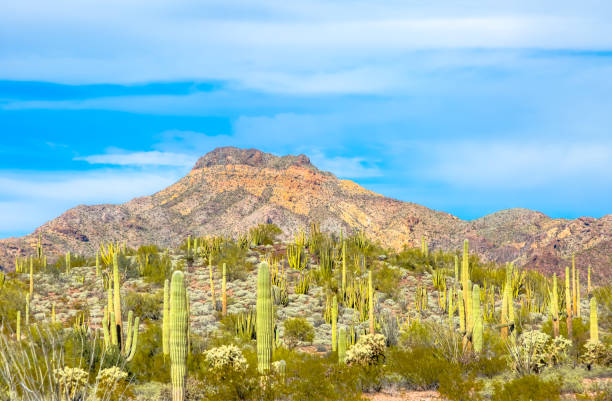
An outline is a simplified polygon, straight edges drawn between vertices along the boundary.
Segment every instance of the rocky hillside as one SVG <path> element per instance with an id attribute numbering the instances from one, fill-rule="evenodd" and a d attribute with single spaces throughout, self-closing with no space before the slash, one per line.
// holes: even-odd
<path id="1" fill-rule="evenodd" d="M 318 170 L 305 155 L 279 157 L 253 149 L 217 148 L 199 159 L 190 173 L 171 186 L 153 195 L 134 199 L 121 205 L 80 205 L 41 226 L 33 233 L 24 237 L 0 240 L 0 266 L 11 269 L 16 255 L 24 256 L 33 253 L 39 234 L 48 255 L 68 251 L 91 254 L 101 241 L 127 240 L 131 246 L 153 243 L 163 246 L 175 246 L 188 235 L 228 234 L 236 235 L 259 223 L 270 222 L 277 224 L 288 238 L 301 227 L 308 227 L 311 222 L 318 222 L 323 231 L 349 232 L 363 229 L 369 237 L 395 249 L 418 245 L 422 235 L 427 238 L 431 248 L 458 249 L 464 238 L 470 239 L 471 249 L 486 259 L 500 262 L 513 261 L 525 266 L 548 271 L 561 271 L 575 252 L 578 265 L 593 265 L 594 279 L 608 281 L 612 268 L 612 214 L 600 218 L 552 219 L 540 213 L 523 209 L 512 209 L 498 212 L 470 222 L 423 206 L 388 198 L 370 191 L 351 181 L 338 179 L 331 173 Z"/>

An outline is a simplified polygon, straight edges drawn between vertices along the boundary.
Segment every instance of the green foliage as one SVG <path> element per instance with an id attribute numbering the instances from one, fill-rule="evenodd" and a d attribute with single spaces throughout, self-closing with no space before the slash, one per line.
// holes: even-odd
<path id="1" fill-rule="evenodd" d="M 263 245 L 270 245 L 274 243 L 278 235 L 282 234 L 282 230 L 278 226 L 274 224 L 260 224 L 257 226 L 249 229 L 249 239 L 252 244 L 256 246 Z"/>
<path id="2" fill-rule="evenodd" d="M 124 313 L 131 310 L 136 316 L 140 316 L 141 320 L 160 320 L 162 316 L 162 311 L 160 307 L 163 302 L 163 291 L 159 291 L 154 294 L 143 293 L 139 293 L 135 291 L 129 291 L 124 298 L 122 308 Z"/>
<path id="3" fill-rule="evenodd" d="M 463 373 L 459 365 L 449 365 L 440 372 L 439 382 L 440 382 L 438 391 L 449 400 L 456 401 L 476 401 L 483 400 L 479 393 L 482 388 L 482 384 L 476 378 L 475 374 L 471 372 Z"/>
<path id="4" fill-rule="evenodd" d="M 251 272 L 254 268 L 253 264 L 246 261 L 246 258 L 248 250 L 239 246 L 240 245 L 233 241 L 226 241 L 220 248 L 219 252 L 213 255 L 213 265 L 222 266 L 224 262 L 226 266 L 227 281 L 242 280 L 247 278 L 249 272 Z"/>
<path id="5" fill-rule="evenodd" d="M 12 333 L 16 328 L 15 325 L 17 311 L 21 311 L 22 316 L 25 312 L 25 299 L 28 291 L 26 285 L 13 277 L 7 278 L 3 287 L 0 291 L 0 316 L 2 316 L 4 330 L 10 329 Z"/>
<path id="6" fill-rule="evenodd" d="M 560 399 L 560 393 L 561 383 L 556 381 L 546 381 L 535 375 L 527 375 L 503 384 L 499 383 L 495 383 L 495 387 L 492 399 L 494 401 L 556 401 Z"/>
<path id="7" fill-rule="evenodd" d="M 409 349 L 393 348 L 388 357 L 388 364 L 390 372 L 398 375 L 402 380 L 402 384 L 410 389 L 422 390 L 435 389 L 439 384 L 440 373 L 449 365 L 447 361 L 438 357 L 434 348 L 425 346 L 419 346 Z"/>
<path id="8" fill-rule="evenodd" d="M 138 350 L 132 360 L 127 366 L 131 375 L 137 383 L 143 383 L 151 381 L 157 381 L 167 383 L 170 381 L 170 371 L 169 360 L 164 359 L 162 345 L 162 328 L 158 325 L 148 325 L 143 328 L 139 334 L 139 339 Z"/>
<path id="9" fill-rule="evenodd" d="M 148 261 L 139 273 L 143 277 L 145 281 L 162 285 L 166 279 L 169 279 L 172 272 L 172 263 L 168 253 L 161 254 L 156 252 L 148 254 Z"/>
<path id="10" fill-rule="evenodd" d="M 294 318 L 285 320 L 284 325 L 284 334 L 283 339 L 286 345 L 292 350 L 299 342 L 312 342 L 314 338 L 314 329 L 310 323 L 306 319 L 302 318 Z"/>
<path id="11" fill-rule="evenodd" d="M 375 289 L 397 300 L 400 293 L 400 288 L 399 284 L 402 278 L 402 274 L 401 270 L 392 268 L 384 264 L 382 267 L 373 271 L 373 284 Z"/>

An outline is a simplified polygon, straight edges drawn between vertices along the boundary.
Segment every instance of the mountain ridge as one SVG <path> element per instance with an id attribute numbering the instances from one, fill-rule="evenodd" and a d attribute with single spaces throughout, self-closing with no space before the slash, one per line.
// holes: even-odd
<path id="1" fill-rule="evenodd" d="M 174 246 L 188 235 L 222 234 L 235 236 L 262 222 L 271 221 L 283 229 L 285 238 L 289 238 L 301 228 L 318 221 L 323 231 L 350 232 L 363 229 L 370 238 L 392 248 L 399 249 L 404 245 L 418 246 L 422 235 L 427 238 L 431 249 L 460 249 L 464 238 L 470 239 L 470 249 L 480 254 L 483 259 L 498 262 L 513 261 L 520 265 L 548 272 L 561 272 L 574 253 L 580 266 L 592 265 L 594 279 L 607 281 L 612 264 L 612 214 L 599 218 L 553 219 L 540 212 L 519 208 L 501 210 L 471 221 L 465 221 L 448 213 L 387 197 L 368 190 L 349 180 L 338 179 L 331 173 L 319 170 L 306 155 L 277 156 L 254 149 L 224 147 L 215 149 L 199 158 L 190 172 L 174 184 L 151 195 L 135 198 L 122 204 L 80 205 L 45 223 L 25 237 L 0 239 L 0 266 L 11 268 L 16 255 L 23 256 L 33 253 L 39 233 L 49 253 L 58 255 L 68 250 L 79 253 L 93 253 L 101 241 L 127 240 L 131 246 L 153 243 L 163 246 Z"/>

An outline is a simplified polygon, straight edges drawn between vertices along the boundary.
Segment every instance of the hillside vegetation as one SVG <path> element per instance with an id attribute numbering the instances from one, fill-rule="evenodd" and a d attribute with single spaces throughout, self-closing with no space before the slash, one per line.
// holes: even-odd
<path id="1" fill-rule="evenodd" d="M 318 225 L 294 228 L 294 237 L 288 242 L 280 228 L 270 223 L 251 227 L 248 235 L 187 237 L 174 249 L 155 244 L 132 248 L 127 241 L 102 243 L 93 254 L 67 253 L 51 260 L 40 240 L 27 256 L 15 258 L 15 272 L 0 273 L 0 399 L 33 401 L 122 400 L 358 400 L 377 391 L 400 395 L 407 391 L 435 390 L 447 400 L 612 400 L 612 287 L 592 284 L 590 267 L 574 263 L 558 276 L 480 260 L 467 241 L 456 252 L 429 251 L 430 238 L 422 237 L 420 246 L 393 250 L 371 241 L 363 230 L 349 236 L 321 231 Z"/>

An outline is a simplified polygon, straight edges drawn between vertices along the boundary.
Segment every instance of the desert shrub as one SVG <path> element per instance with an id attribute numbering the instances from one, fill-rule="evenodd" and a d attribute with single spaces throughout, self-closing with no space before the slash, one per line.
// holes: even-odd
<path id="1" fill-rule="evenodd" d="M 0 292 L 0 314 L 2 322 L 2 330 L 6 332 L 14 332 L 16 325 L 16 317 L 17 311 L 21 311 L 22 319 L 25 314 L 26 285 L 20 281 L 14 278 L 7 278 Z"/>
<path id="2" fill-rule="evenodd" d="M 256 246 L 261 245 L 270 245 L 274 243 L 278 235 L 282 234 L 282 230 L 278 226 L 274 224 L 260 224 L 257 226 L 249 229 L 249 239 L 252 244 Z"/>
<path id="3" fill-rule="evenodd" d="M 170 381 L 170 370 L 169 361 L 163 356 L 162 341 L 162 330 L 160 325 L 142 325 L 139 333 L 136 353 L 132 361 L 127 365 L 128 371 L 135 381 L 141 383 L 151 381 L 156 381 L 166 383 Z"/>
<path id="4" fill-rule="evenodd" d="M 114 367 L 103 369 L 99 371 L 96 381 L 97 383 L 95 393 L 99 400 L 117 401 L 123 398 L 127 398 L 131 395 L 131 391 L 128 379 L 127 381 L 128 374 L 115 366 Z"/>
<path id="5" fill-rule="evenodd" d="M 438 387 L 440 374 L 448 365 L 448 361 L 438 357 L 434 348 L 422 346 L 418 346 L 410 349 L 405 349 L 395 348 L 389 353 L 388 362 L 389 371 L 399 376 L 402 380 L 402 384 L 409 388 L 420 390 L 432 389 Z"/>
<path id="6" fill-rule="evenodd" d="M 205 359 L 209 370 L 219 375 L 223 375 L 233 371 L 240 372 L 244 372 L 248 367 L 246 360 L 239 348 L 234 345 L 226 345 L 214 348 L 213 348 L 205 352 Z"/>
<path id="7" fill-rule="evenodd" d="M 510 361 L 514 370 L 522 374 L 537 373 L 541 371 L 544 367 L 557 365 L 565 361 L 567 357 L 567 353 L 571 345 L 570 341 L 561 336 L 553 338 L 542 332 L 537 330 L 533 330 L 522 333 L 516 345 L 510 345 Z"/>
<path id="8" fill-rule="evenodd" d="M 601 342 L 600 341 L 596 342 L 588 341 L 584 346 L 580 358 L 581 362 L 589 369 L 594 366 L 601 366 L 608 367 L 612 365 L 612 349 Z"/>
<path id="9" fill-rule="evenodd" d="M 386 341 L 383 335 L 379 334 L 367 334 L 359 337 L 357 343 L 350 348 L 346 353 L 346 363 L 350 365 L 374 365 L 384 361 L 385 354 Z"/>
<path id="10" fill-rule="evenodd" d="M 454 364 L 450 364 L 440 371 L 439 378 L 439 386 L 438 391 L 449 400 L 456 401 L 476 401 L 483 400 L 479 393 L 483 386 L 481 382 L 477 381 L 474 372 L 463 373 L 459 365 Z"/>
<path id="11" fill-rule="evenodd" d="M 54 369 L 53 374 L 55 381 L 59 388 L 60 397 L 64 400 L 76 401 L 79 400 L 84 399 L 87 393 L 89 374 L 84 369 L 64 367 Z"/>
<path id="12" fill-rule="evenodd" d="M 380 328 L 381 333 L 383 334 L 386 340 L 386 346 L 395 346 L 398 344 L 399 332 L 399 325 L 396 317 L 392 315 L 389 311 L 384 311 L 379 314 L 380 318 L 379 320 Z"/>
<path id="13" fill-rule="evenodd" d="M 254 269 L 253 263 L 246 262 L 247 249 L 242 248 L 232 240 L 224 243 L 219 252 L 213 255 L 213 263 L 219 266 L 226 264 L 227 281 L 242 280 L 247 278 L 249 272 Z"/>
<path id="14" fill-rule="evenodd" d="M 139 316 L 141 320 L 160 320 L 162 317 L 163 295 L 163 291 L 159 291 L 155 294 L 139 293 L 135 291 L 131 291 L 126 294 L 122 306 L 124 314 L 131 310 L 134 314 L 134 316 Z"/>
<path id="15" fill-rule="evenodd" d="M 380 269 L 375 270 L 373 273 L 373 285 L 375 289 L 385 294 L 394 299 L 398 298 L 400 291 L 400 287 L 398 284 L 402 278 L 402 273 L 400 269 L 395 268 L 391 268 L 387 265 L 383 265 Z"/>
<path id="16" fill-rule="evenodd" d="M 288 319 L 283 323 L 284 331 L 283 339 L 286 345 L 292 350 L 299 342 L 312 342 L 314 338 L 314 329 L 310 323 L 304 318 L 291 318 L 293 319 Z"/>
<path id="17" fill-rule="evenodd" d="M 513 380 L 504 384 L 496 383 L 494 385 L 493 401 L 555 401 L 560 399 L 560 393 L 561 383 L 554 381 L 546 381 L 535 375 L 526 375 Z"/>
<path id="18" fill-rule="evenodd" d="M 417 272 L 421 272 L 425 271 L 428 264 L 428 258 L 423 254 L 419 248 L 406 248 L 398 253 L 394 254 L 389 258 L 389 262 L 394 265 Z"/>
<path id="19" fill-rule="evenodd" d="M 172 261 L 167 253 L 159 254 L 160 253 L 149 254 L 148 262 L 139 270 L 139 274 L 143 277 L 145 281 L 152 283 L 156 283 L 163 286 L 165 280 L 170 278 L 170 276 L 173 270 L 172 265 Z"/>

